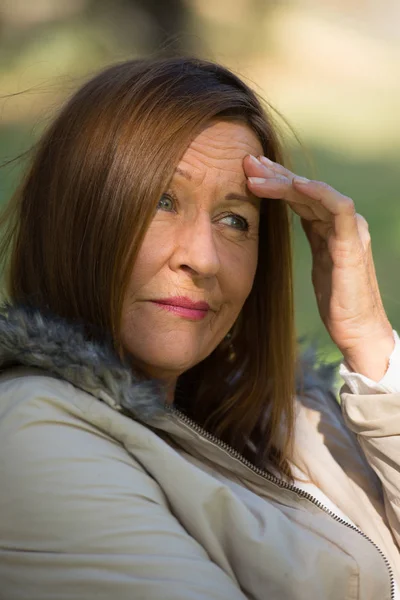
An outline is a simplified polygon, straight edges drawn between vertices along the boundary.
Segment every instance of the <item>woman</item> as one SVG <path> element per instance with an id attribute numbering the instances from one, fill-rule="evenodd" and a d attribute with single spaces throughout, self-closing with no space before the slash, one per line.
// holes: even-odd
<path id="1" fill-rule="evenodd" d="M 111 67 L 93 78 L 68 102 L 40 142 L 28 174 L 3 219 L 3 257 L 7 257 L 7 304 L 1 317 L 0 442 L 0 598 L 9 600 L 180 599 L 393 599 L 400 576 L 399 535 L 400 394 L 395 381 L 398 342 L 382 306 L 373 266 L 366 222 L 355 213 L 353 202 L 323 183 L 297 178 L 286 167 L 277 130 L 252 90 L 221 66 L 193 59 L 135 60 Z M 313 253 L 313 283 L 322 320 L 344 357 L 342 411 L 318 373 L 307 373 L 296 397 L 289 207 L 300 216 Z"/>

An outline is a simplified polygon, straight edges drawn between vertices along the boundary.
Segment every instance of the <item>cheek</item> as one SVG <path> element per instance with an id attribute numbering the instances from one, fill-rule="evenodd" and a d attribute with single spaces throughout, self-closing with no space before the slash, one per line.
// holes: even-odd
<path id="1" fill-rule="evenodd" d="M 243 293 L 247 299 L 247 297 L 250 293 L 253 286 L 258 260 L 258 254 L 257 251 L 253 257 L 252 255 L 252 260 L 247 263 L 246 267 L 242 273 Z"/>
<path id="2" fill-rule="evenodd" d="M 227 296 L 230 296 L 234 302 L 243 304 L 252 289 L 258 261 L 258 240 L 249 240 L 245 246 L 242 245 L 235 248 L 230 247 L 228 251 L 221 251 L 221 262 L 223 266 L 223 278 L 228 292 Z"/>
<path id="3" fill-rule="evenodd" d="M 129 296 L 133 295 L 149 282 L 160 271 L 167 260 L 171 252 L 171 246 L 173 237 L 165 227 L 158 227 L 156 222 L 150 225 L 150 226 L 145 236 L 137 256 L 134 267 L 132 271 L 129 287 Z"/>

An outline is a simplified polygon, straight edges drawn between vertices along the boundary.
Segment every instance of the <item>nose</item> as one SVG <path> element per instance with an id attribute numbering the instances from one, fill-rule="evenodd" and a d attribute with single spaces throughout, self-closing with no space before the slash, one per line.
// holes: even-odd
<path id="1" fill-rule="evenodd" d="M 192 276 L 199 278 L 210 278 L 216 276 L 220 268 L 220 261 L 216 245 L 215 234 L 213 230 L 213 225 L 207 212 L 205 211 L 197 215 L 196 219 L 192 221 L 183 223 L 177 234 L 176 250 L 171 258 L 171 268 L 174 270 L 182 269 L 191 273 Z"/>

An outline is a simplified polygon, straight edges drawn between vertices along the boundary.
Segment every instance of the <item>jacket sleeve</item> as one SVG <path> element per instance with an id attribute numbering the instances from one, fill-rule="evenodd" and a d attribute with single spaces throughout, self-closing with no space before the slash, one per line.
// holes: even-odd
<path id="1" fill-rule="evenodd" d="M 121 600 L 246 600 L 235 581 L 211 560 L 202 546 L 188 534 L 170 510 L 160 487 L 122 446 L 74 414 L 61 409 L 44 388 L 27 400 L 19 397 L 18 386 L 13 387 L 15 408 L 0 408 L 0 599 L 15 600 L 109 600 L 113 598 Z"/>
<path id="2" fill-rule="evenodd" d="M 400 548 L 400 393 L 376 394 L 361 395 L 349 393 L 349 389 L 345 385 L 341 391 L 342 409 L 347 426 L 355 433 L 369 463 L 378 476 L 382 484 L 384 494 L 386 514 L 395 539 Z"/>

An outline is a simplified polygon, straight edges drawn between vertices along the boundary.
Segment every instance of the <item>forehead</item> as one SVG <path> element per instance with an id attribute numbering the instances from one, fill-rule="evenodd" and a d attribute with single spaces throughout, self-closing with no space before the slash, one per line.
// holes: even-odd
<path id="1" fill-rule="evenodd" d="M 231 178 L 243 180 L 244 176 L 243 165 L 243 158 L 249 154 L 258 155 L 263 154 L 263 148 L 255 132 L 247 124 L 236 121 L 215 121 L 208 124 L 194 139 L 186 150 L 179 163 L 177 173 L 183 170 L 190 173 L 192 177 L 201 176 L 207 171 L 219 171 L 219 175 L 225 174 Z"/>

